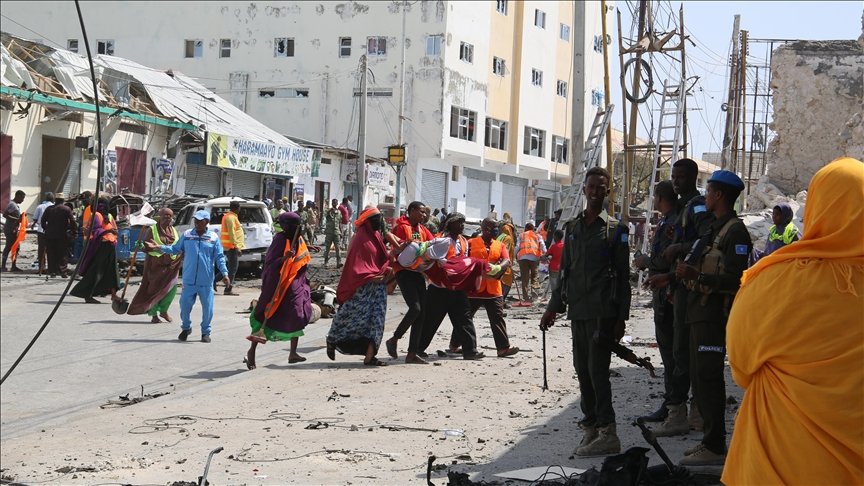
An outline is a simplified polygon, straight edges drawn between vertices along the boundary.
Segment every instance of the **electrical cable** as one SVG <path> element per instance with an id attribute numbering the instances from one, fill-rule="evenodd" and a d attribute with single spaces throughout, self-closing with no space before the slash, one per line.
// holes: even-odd
<path id="1" fill-rule="evenodd" d="M 647 80 L 644 97 L 634 98 L 633 94 L 629 93 L 625 87 L 625 95 L 628 100 L 635 104 L 644 103 L 653 93 L 653 73 L 650 64 L 642 58 L 638 58 L 642 72 L 647 73 Z M 629 66 L 638 60 L 636 57 L 632 57 L 625 62 L 623 72 L 626 73 Z"/>
<path id="2" fill-rule="evenodd" d="M 97 204 L 100 186 L 104 173 L 104 157 L 102 143 L 102 127 L 100 111 L 99 93 L 95 73 L 95 69 L 79 0 L 75 0 L 76 8 L 88 59 L 93 89 L 97 131 L 97 148 L 98 152 L 97 183 L 91 202 L 91 212 L 92 216 L 89 231 L 82 250 L 82 255 L 86 254 L 95 227 Z M 0 380 L 0 387 L 17 367 L 47 327 L 63 302 L 72 285 L 84 259 L 80 257 L 75 268 L 69 276 L 69 281 L 54 307 L 40 328 L 23 351 Z"/>

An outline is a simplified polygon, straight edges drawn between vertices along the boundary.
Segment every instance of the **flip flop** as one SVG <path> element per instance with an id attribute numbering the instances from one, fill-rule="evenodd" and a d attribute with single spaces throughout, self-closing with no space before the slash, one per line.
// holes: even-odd
<path id="1" fill-rule="evenodd" d="M 387 363 L 379 360 L 377 357 L 374 357 L 369 361 L 368 362 L 364 360 L 363 364 L 367 366 L 387 366 Z"/>
<path id="2" fill-rule="evenodd" d="M 291 358 L 289 359 L 289 363 L 292 364 L 300 362 L 303 362 L 307 360 L 307 358 L 301 356 L 297 358 Z"/>

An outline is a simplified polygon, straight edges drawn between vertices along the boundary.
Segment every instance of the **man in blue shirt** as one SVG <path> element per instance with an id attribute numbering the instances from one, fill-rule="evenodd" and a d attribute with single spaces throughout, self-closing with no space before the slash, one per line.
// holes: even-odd
<path id="1" fill-rule="evenodd" d="M 202 306 L 201 342 L 210 343 L 211 323 L 214 310 L 214 293 L 213 286 L 215 265 L 223 276 L 223 282 L 226 286 L 230 284 L 225 258 L 220 240 L 220 235 L 208 229 L 210 214 L 207 210 L 199 210 L 194 215 L 194 228 L 184 232 L 174 244 L 158 246 L 151 242 L 146 245 L 148 251 L 157 250 L 170 255 L 184 254 L 182 278 L 183 284 L 180 300 L 181 312 L 181 332 L 177 339 L 185 342 L 191 331 L 191 310 L 198 296 Z"/>

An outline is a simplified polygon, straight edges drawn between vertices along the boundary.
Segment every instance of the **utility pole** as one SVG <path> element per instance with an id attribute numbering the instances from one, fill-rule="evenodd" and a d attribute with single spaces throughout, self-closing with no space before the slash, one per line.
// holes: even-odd
<path id="1" fill-rule="evenodd" d="M 635 153 L 628 148 L 636 144 L 636 126 L 638 119 L 638 103 L 633 102 L 631 105 L 629 128 L 625 141 L 624 203 L 620 220 L 625 224 L 629 222 L 631 198 L 632 198 L 631 191 L 634 157 Z M 637 49 L 635 57 L 633 72 L 634 73 L 632 95 L 635 99 L 639 99 L 639 93 L 641 74 L 641 60 L 644 49 Z M 646 13 L 648 9 L 648 4 L 647 0 L 641 0 L 639 6 L 639 11 L 637 37 L 637 43 L 641 44 L 642 40 L 645 35 Z M 622 69 L 622 88 L 625 92 L 623 98 L 626 99 L 626 91 L 623 80 L 624 73 Z"/>
<path id="2" fill-rule="evenodd" d="M 741 30 L 741 54 L 740 81 L 740 92 L 739 99 L 741 127 L 741 149 L 740 164 L 736 164 L 736 172 L 744 173 L 744 167 L 746 155 L 746 81 L 746 73 L 747 43 L 748 30 Z"/>
<path id="3" fill-rule="evenodd" d="M 683 83 L 682 86 L 686 90 L 687 88 L 685 47 L 686 41 L 684 26 L 684 16 L 683 3 L 682 3 L 679 10 L 679 15 L 681 46 L 681 78 Z M 687 117 L 687 94 L 686 91 L 683 99 L 683 107 L 682 130 L 683 154 L 686 159 L 689 151 L 688 142 Z"/>
<path id="4" fill-rule="evenodd" d="M 406 11 L 408 4 L 407 0 L 402 2 L 402 22 L 401 45 L 400 90 L 400 97 L 398 121 L 398 141 L 397 145 L 404 146 L 404 114 L 405 82 L 405 66 L 406 48 L 405 44 L 406 28 Z M 406 162 L 404 161 L 400 163 L 390 164 L 395 167 L 396 174 L 395 195 L 395 216 L 399 217 L 401 213 L 401 191 L 402 171 Z M 402 152 L 404 157 L 406 153 Z"/>
<path id="5" fill-rule="evenodd" d="M 736 109 L 734 105 L 736 97 L 735 92 L 737 82 L 736 71 L 738 60 L 738 44 L 740 24 L 740 15 L 736 14 L 734 17 L 732 39 L 733 45 L 730 62 L 729 87 L 726 106 L 726 120 L 723 141 L 723 146 L 721 152 L 721 169 L 726 169 L 729 162 L 733 134 L 735 126 L 733 126 L 734 118 L 733 113 Z"/>
<path id="6" fill-rule="evenodd" d="M 607 30 L 607 7 L 606 0 L 601 0 L 603 48 L 604 78 L 604 110 L 608 111 L 611 97 L 610 76 L 608 53 L 609 44 Z M 605 138 L 606 150 L 606 168 L 609 174 L 613 174 L 614 168 L 613 168 L 612 145 L 611 124 L 607 126 Z M 609 199 L 611 203 L 608 211 L 611 217 L 615 215 L 615 205 L 614 176 L 609 188 L 610 192 Z"/>
<path id="7" fill-rule="evenodd" d="M 364 201 L 366 181 L 366 120 L 367 98 L 367 76 L 368 70 L 367 57 L 365 54 L 360 57 L 361 71 L 361 96 L 359 114 L 359 132 L 358 130 L 359 155 L 357 169 L 358 204 L 355 211 L 358 215 L 365 207 Z"/>

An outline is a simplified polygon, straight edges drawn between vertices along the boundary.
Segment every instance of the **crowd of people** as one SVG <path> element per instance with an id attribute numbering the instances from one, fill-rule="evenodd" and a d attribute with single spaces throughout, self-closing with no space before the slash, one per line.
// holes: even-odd
<path id="1" fill-rule="evenodd" d="M 580 391 L 582 437 L 574 452 L 578 456 L 600 456 L 620 453 L 610 374 L 612 347 L 623 337 L 631 306 L 631 266 L 649 273 L 644 287 L 651 290 L 656 338 L 664 370 L 664 396 L 656 411 L 644 417 L 657 437 L 684 436 L 695 428 L 703 437 L 679 461 L 684 466 L 724 466 L 724 483 L 783 483 L 804 478 L 836 484 L 860 481 L 864 459 L 861 446 L 864 418 L 864 375 L 861 371 L 864 303 L 864 164 L 851 158 L 837 159 L 818 172 L 811 184 L 800 240 L 788 205 L 773 207 L 773 222 L 764 251 L 755 251 L 748 230 L 733 208 L 745 184 L 733 171 L 714 171 L 703 196 L 697 188 L 698 166 L 687 158 L 674 162 L 670 180 L 657 183 L 653 209 L 661 215 L 651 235 L 650 253 L 631 256 L 631 229 L 606 211 L 612 178 L 604 168 L 589 168 L 582 187 L 587 207 L 570 221 L 560 222 L 560 210 L 537 229 L 529 222 L 520 234 L 506 212 L 499 222 L 493 206 L 476 235 L 465 236 L 466 216 L 413 201 L 390 229 L 378 208 L 367 206 L 356 215 L 350 198 L 332 200 L 326 211 L 298 201 L 297 212 L 287 211 L 285 201 L 272 204 L 275 237 L 264 259 L 260 294 L 249 316 L 251 343 L 244 360 L 249 370 L 256 368 L 256 347 L 271 341 L 290 342 L 289 363 L 306 361 L 296 348 L 313 313 L 308 269 L 319 228 L 324 227 L 324 266 L 333 252 L 341 273 L 335 296 L 339 305 L 326 338 L 326 355 L 333 361 L 337 354 L 362 356 L 365 366 L 387 366 L 378 356 L 382 344 L 392 360 L 400 357 L 399 341 L 408 334 L 404 363 L 423 365 L 445 315 L 453 325 L 446 352 L 470 361 L 486 358 L 477 346 L 476 311 L 485 308 L 499 358 L 521 352 L 510 340 L 505 319 L 506 299 L 518 264 L 523 299 L 537 301 L 537 267 L 542 262 L 549 262 L 550 297 L 539 323 L 545 333 L 561 318 L 570 320 L 573 360 Z M 193 332 L 190 311 L 198 298 L 202 305 L 201 341 L 210 342 L 215 282 L 222 280 L 227 295 L 233 295 L 236 261 L 245 246 L 236 216 L 240 206 L 232 203 L 219 231 L 209 230 L 210 212 L 201 210 L 194 214 L 195 227 L 180 234 L 172 227 L 173 212 L 162 208 L 157 224 L 145 230 L 142 244 L 147 253 L 142 283 L 127 312 L 172 322 L 169 309 L 176 293 L 179 270 L 183 269 L 180 303 L 181 342 Z M 53 274 L 68 275 L 65 258 L 71 236 L 80 224 L 89 239 L 72 295 L 92 302 L 121 288 L 116 267 L 117 227 L 104 199 L 75 216 L 61 194 L 48 194 L 36 210 L 40 269 Z M 3 269 L 9 256 L 13 268 L 26 217 L 19 209 L 26 195 L 20 190 L 5 211 Z M 727 354 L 735 380 L 746 389 L 731 447 L 727 446 L 725 362 Z M 408 309 L 391 336 L 384 340 L 388 289 L 396 285 Z M 801 467 L 809 458 L 821 464 L 817 473 Z"/>

